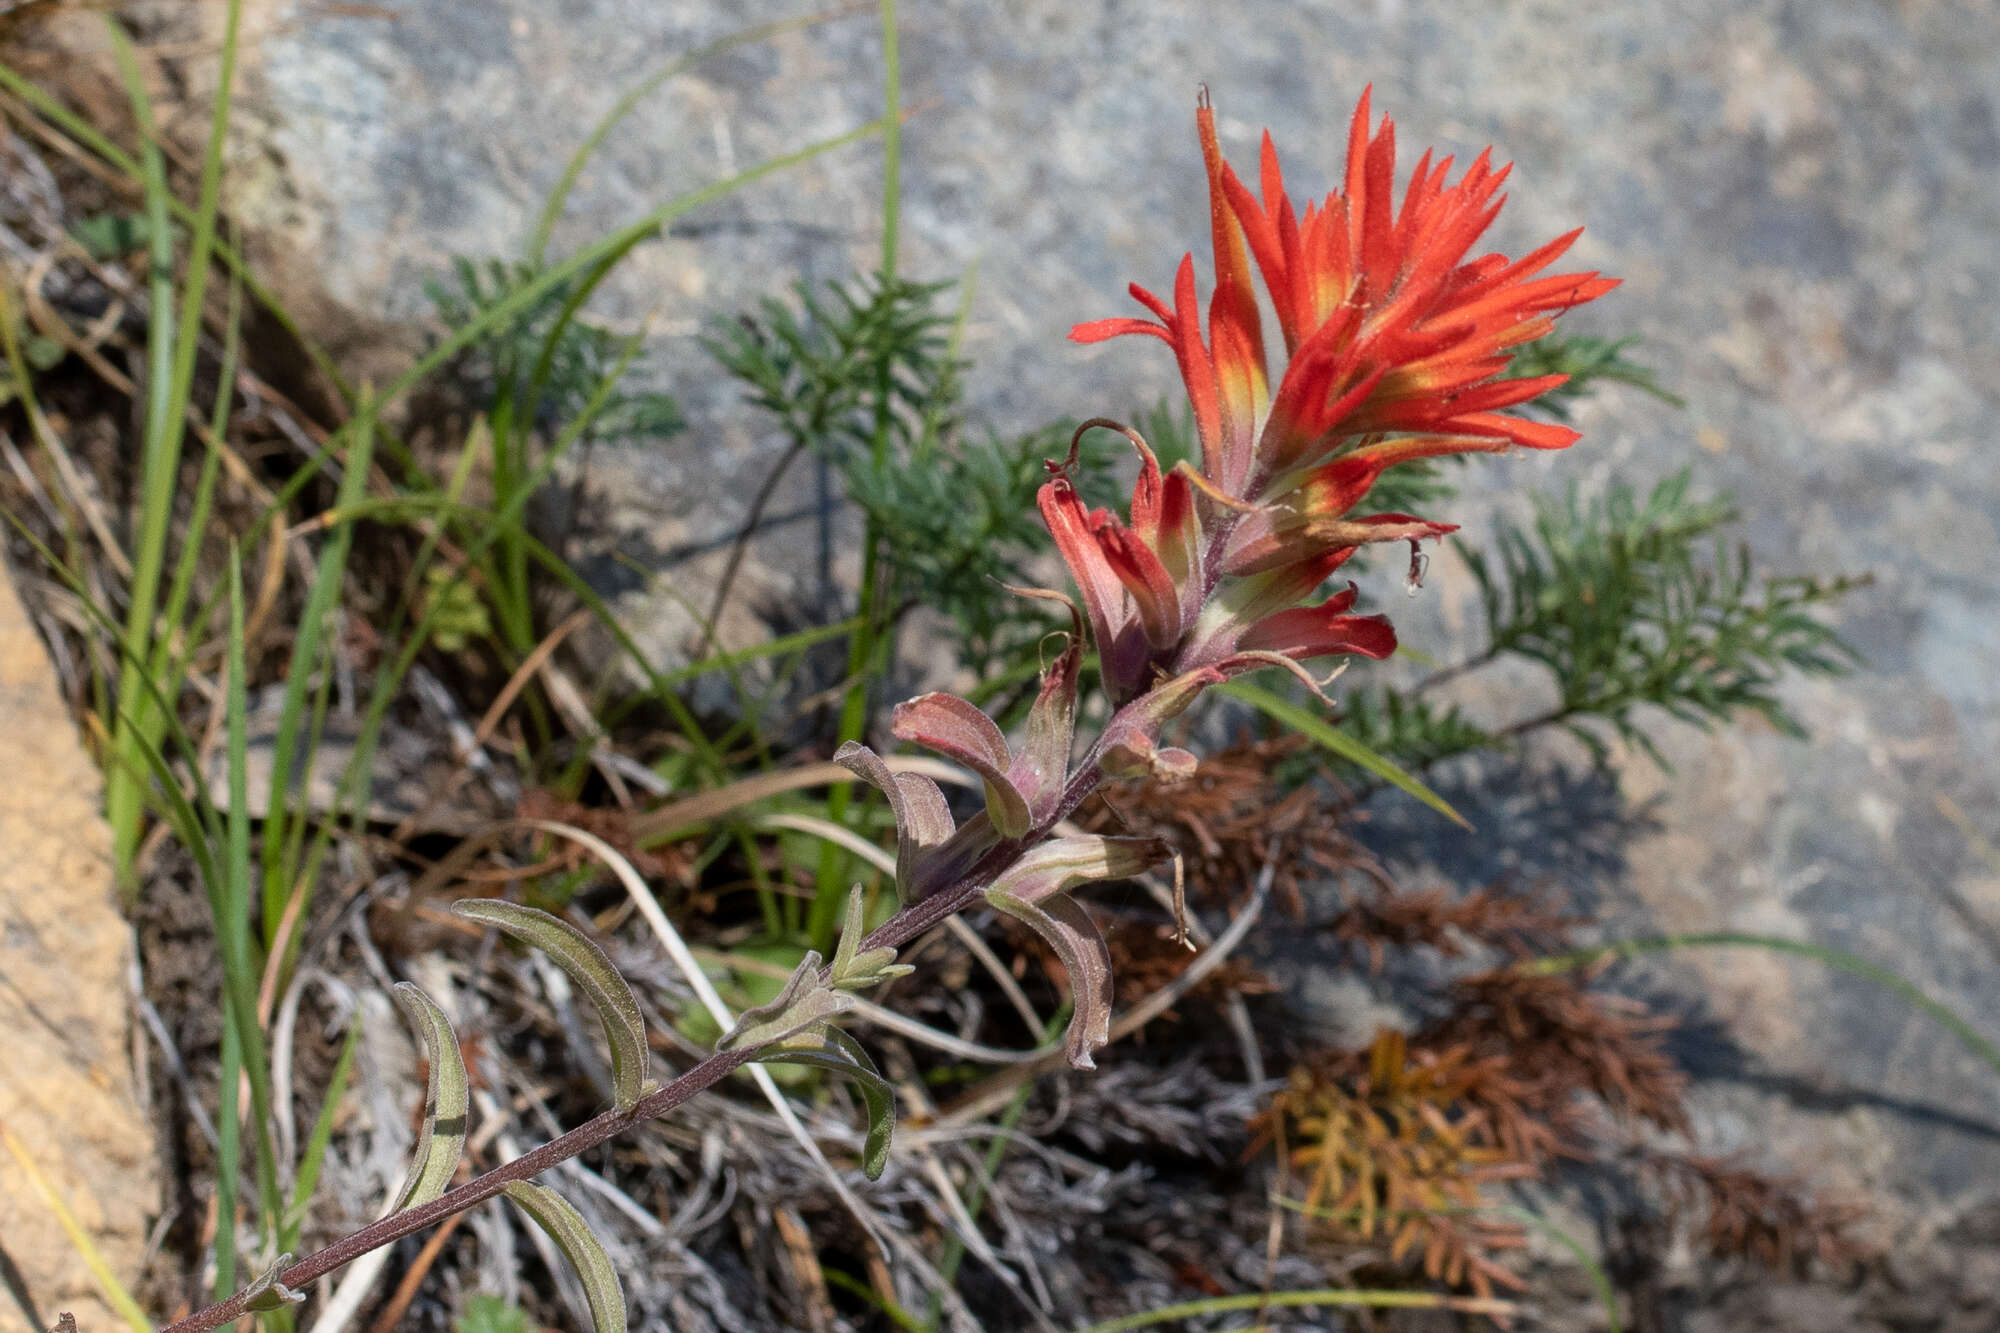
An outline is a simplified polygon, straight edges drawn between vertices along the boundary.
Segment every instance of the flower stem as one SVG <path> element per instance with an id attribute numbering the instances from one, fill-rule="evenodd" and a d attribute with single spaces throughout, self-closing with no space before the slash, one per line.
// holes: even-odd
<path id="1" fill-rule="evenodd" d="M 606 1112 L 567 1133 L 424 1204 L 386 1217 L 303 1259 L 277 1274 L 277 1281 L 288 1288 L 300 1288 L 366 1254 L 466 1210 L 500 1193 L 507 1184 L 527 1180 L 612 1138 L 636 1124 L 663 1116 L 712 1086 L 758 1053 L 756 1048 L 716 1052 L 638 1102 L 628 1113 Z M 242 1293 L 196 1312 L 164 1329 L 160 1333 L 207 1333 L 247 1314 L 248 1294 Z"/>
<path id="2" fill-rule="evenodd" d="M 606 1112 L 573 1130 L 426 1203 L 388 1216 L 293 1264 L 275 1276 L 287 1288 L 298 1289 L 368 1253 L 464 1211 L 500 1193 L 506 1185 L 531 1178 L 617 1136 L 633 1126 L 671 1112 L 759 1055 L 755 1046 L 716 1052 L 640 1100 L 628 1113 Z M 861 942 L 858 948 L 899 947 L 971 904 L 1028 849 L 1041 841 L 1055 824 L 1068 817 L 1101 783 L 1102 734 L 1072 773 L 1052 815 L 1023 838 L 1001 841 L 986 851 L 957 881 L 926 897 L 905 905 Z M 248 1293 L 240 1292 L 168 1326 L 160 1333 L 207 1333 L 247 1314 Z"/>

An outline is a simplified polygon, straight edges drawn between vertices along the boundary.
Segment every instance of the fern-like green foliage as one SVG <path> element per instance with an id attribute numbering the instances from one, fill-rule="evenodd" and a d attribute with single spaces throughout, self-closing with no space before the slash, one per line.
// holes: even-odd
<path id="1" fill-rule="evenodd" d="M 1787 669 L 1816 676 L 1842 673 L 1857 659 L 1822 617 L 1828 605 L 1866 580 L 1765 577 L 1753 571 L 1746 549 L 1730 547 L 1720 533 L 1737 515 L 1728 499 L 1694 499 L 1685 471 L 1640 494 L 1622 485 L 1589 502 L 1573 489 L 1561 498 L 1541 498 L 1528 524 L 1503 523 L 1490 543 L 1458 545 L 1479 584 L 1487 641 L 1483 651 L 1408 688 L 1358 687 L 1344 699 L 1341 727 L 1359 743 L 1413 770 L 1503 745 L 1541 727 L 1563 726 L 1604 759 L 1604 727 L 1665 765 L 1657 746 L 1639 726 L 1645 705 L 1707 728 L 1747 709 L 1790 736 L 1804 731 L 1777 697 L 1778 682 Z M 1531 405 L 1538 412 L 1564 420 L 1580 398 L 1608 384 L 1627 384 L 1676 407 L 1682 402 L 1659 384 L 1653 372 L 1625 355 L 1638 339 L 1549 336 L 1518 349 L 1507 373 L 1516 377 L 1566 373 L 1570 381 Z M 1560 699 L 1549 711 L 1482 727 L 1432 695 L 1433 686 L 1510 654 L 1541 662 L 1554 675 Z M 1433 513 L 1454 492 L 1448 469 L 1392 468 L 1369 494 L 1370 511 Z M 1350 776 L 1369 781 L 1359 769 L 1343 766 Z"/>
<path id="2" fill-rule="evenodd" d="M 968 660 L 988 671 L 1031 647 L 1047 628 L 1046 608 L 1015 598 L 999 585 L 1034 582 L 1033 566 L 1046 547 L 1034 499 L 1049 459 L 1065 456 L 1070 429 L 1061 423 L 1014 436 L 974 427 L 963 419 L 962 363 L 955 350 L 954 319 L 944 307 L 953 284 L 872 279 L 794 287 L 792 303 L 771 299 L 716 330 L 705 343 L 721 365 L 744 384 L 752 401 L 773 415 L 790 441 L 829 460 L 840 471 L 848 496 L 882 532 L 894 606 L 923 604 L 956 620 Z M 1087 448 L 1085 469 L 1100 476 L 1108 471 L 1109 447 L 1098 443 Z"/>
<path id="3" fill-rule="evenodd" d="M 1658 483 L 1643 499 L 1629 487 L 1615 486 L 1600 499 L 1584 501 L 1573 488 L 1562 500 L 1541 499 L 1531 524 L 1504 523 L 1486 548 L 1460 547 L 1480 587 L 1489 645 L 1485 657 L 1516 654 L 1541 662 L 1554 674 L 1561 701 L 1549 714 L 1514 725 L 1514 733 L 1541 725 L 1565 725 L 1601 756 L 1604 742 L 1585 722 L 1599 720 L 1665 765 L 1661 754 L 1633 719 L 1643 704 L 1706 728 L 1746 709 L 1790 736 L 1805 734 L 1775 692 L 1786 669 L 1822 676 L 1843 673 L 1858 659 L 1820 615 L 1826 605 L 1858 586 L 1860 579 L 1760 578 L 1753 574 L 1747 548 L 1732 549 L 1716 533 L 1736 516 L 1728 500 L 1692 500 L 1686 471 Z"/>
<path id="4" fill-rule="evenodd" d="M 577 286 L 574 280 L 553 289 L 528 309 L 473 345 L 461 366 L 481 399 L 518 417 L 532 416 L 531 425 L 553 430 L 577 417 L 606 378 L 616 372 L 624 339 L 613 331 L 593 323 L 567 308 Z M 432 280 L 424 288 L 440 318 L 453 330 L 467 325 L 540 275 L 533 265 L 494 259 L 481 263 L 459 256 L 453 262 L 454 287 Z M 585 438 L 599 443 L 664 439 L 678 433 L 686 424 L 676 400 L 666 393 L 614 391 L 590 424 Z"/>
<path id="5" fill-rule="evenodd" d="M 1659 384 L 1654 370 L 1625 358 L 1624 353 L 1640 341 L 1635 335 L 1616 339 L 1551 334 L 1517 348 L 1504 376 L 1508 378 L 1527 378 L 1566 373 L 1569 381 L 1535 399 L 1531 409 L 1559 420 L 1568 420 L 1576 402 L 1604 383 L 1628 385 L 1674 407 L 1684 407 L 1683 401 Z"/>
<path id="6" fill-rule="evenodd" d="M 1499 737 L 1465 717 L 1457 706 L 1441 704 L 1419 693 L 1378 687 L 1352 691 L 1342 701 L 1341 727 L 1369 749 L 1390 757 L 1405 768 L 1418 769 L 1458 756 L 1488 749 L 1499 743 Z"/>

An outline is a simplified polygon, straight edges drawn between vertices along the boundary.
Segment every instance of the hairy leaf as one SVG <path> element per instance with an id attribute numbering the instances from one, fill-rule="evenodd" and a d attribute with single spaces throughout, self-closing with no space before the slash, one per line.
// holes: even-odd
<path id="1" fill-rule="evenodd" d="M 871 748 L 850 740 L 837 751 L 833 759 L 881 791 L 890 803 L 898 835 L 897 884 L 899 895 L 908 902 L 922 856 L 948 840 L 956 828 L 945 797 L 935 782 L 918 774 L 895 774 Z"/>
<path id="2" fill-rule="evenodd" d="M 1031 827 L 1032 817 L 1025 798 L 1009 777 L 1010 757 L 1006 740 L 993 720 L 968 701 L 946 693 L 932 692 L 897 704 L 892 715 L 892 729 L 899 738 L 921 744 L 973 769 L 984 781 L 988 815 L 995 829 L 1005 838 L 1022 838 Z"/>
<path id="3" fill-rule="evenodd" d="M 469 1082 L 453 1028 L 443 1010 L 414 984 L 398 983 L 393 996 L 425 1044 L 429 1068 L 424 1117 L 410 1172 L 389 1211 L 393 1213 L 429 1202 L 445 1192 L 457 1168 L 466 1136 L 469 1101 Z"/>
<path id="4" fill-rule="evenodd" d="M 1033 928 L 1058 955 L 1071 979 L 1073 1013 L 1066 1039 L 1067 1056 L 1072 1066 L 1081 1069 L 1095 1068 L 1091 1052 L 1108 1042 L 1113 997 L 1111 963 L 1107 944 L 1093 920 L 1074 899 L 1060 892 L 1035 903 L 1014 897 L 995 887 L 985 894 L 993 906 Z"/>
<path id="5" fill-rule="evenodd" d="M 304 1292 L 295 1291 L 277 1281 L 278 1274 L 293 1264 L 294 1254 L 287 1252 L 279 1256 L 243 1293 L 245 1302 L 243 1308 L 247 1312 L 267 1312 L 303 1302 L 305 1298 Z"/>
<path id="6" fill-rule="evenodd" d="M 854 1001 L 850 995 L 833 989 L 818 989 L 807 992 L 771 1018 L 753 1022 L 741 1020 L 718 1044 L 718 1049 L 754 1048 L 781 1041 L 828 1021 L 853 1007 Z M 746 1020 L 758 1010 L 745 1014 Z"/>
<path id="7" fill-rule="evenodd" d="M 1074 601 L 1063 593 L 1026 587 L 1008 589 L 1027 598 L 1058 601 L 1068 609 L 1071 623 L 1065 648 L 1042 677 L 1039 692 L 1029 712 L 1026 737 L 1008 770 L 1011 783 L 1024 794 L 1036 821 L 1052 818 L 1059 804 L 1071 754 L 1085 635 L 1081 615 Z"/>
<path id="8" fill-rule="evenodd" d="M 817 1034 L 820 1046 L 786 1045 L 756 1058 L 755 1062 L 768 1064 L 789 1063 L 830 1071 L 851 1078 L 860 1092 L 870 1121 L 863 1155 L 863 1171 L 870 1180 L 878 1179 L 886 1163 L 895 1121 L 893 1089 L 857 1040 L 842 1030 L 830 1026 Z"/>
<path id="9" fill-rule="evenodd" d="M 648 1049 L 643 1016 L 631 989 L 600 947 L 574 926 L 546 912 L 496 899 L 467 899 L 453 904 L 453 911 L 461 917 L 491 925 L 547 953 L 589 995 L 599 1015 L 610 1050 L 613 1069 L 614 1106 L 620 1113 L 629 1112 L 646 1092 Z"/>
<path id="10" fill-rule="evenodd" d="M 769 1003 L 744 1010 L 735 1024 L 717 1043 L 718 1050 L 762 1047 L 791 1038 L 853 1007 L 853 998 L 822 983 L 820 976 L 821 956 L 809 949 L 778 995 Z"/>
<path id="11" fill-rule="evenodd" d="M 912 966 L 893 962 L 897 952 L 892 948 L 883 947 L 857 952 L 859 943 L 867 933 L 862 886 L 856 885 L 851 889 L 842 932 L 828 973 L 830 984 L 839 989 L 848 990 L 863 989 L 914 971 Z"/>
<path id="12" fill-rule="evenodd" d="M 619 1279 L 606 1251 L 577 1210 L 553 1190 L 531 1182 L 519 1181 L 506 1184 L 503 1192 L 556 1242 L 585 1288 L 595 1333 L 623 1333 L 627 1326 L 626 1307 Z"/>
<path id="13" fill-rule="evenodd" d="M 1081 834 L 1049 839 L 1025 853 L 993 884 L 992 890 L 1031 904 L 1090 882 L 1130 878 L 1167 859 L 1167 845 L 1159 839 Z"/>

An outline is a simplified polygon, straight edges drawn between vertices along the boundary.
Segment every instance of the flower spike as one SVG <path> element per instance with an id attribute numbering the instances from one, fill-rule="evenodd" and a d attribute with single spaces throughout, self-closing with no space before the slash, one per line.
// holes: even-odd
<path id="1" fill-rule="evenodd" d="M 1348 615 L 1351 592 L 1302 606 L 1357 548 L 1374 542 L 1435 540 L 1456 527 L 1410 514 L 1364 512 L 1365 497 L 1390 466 L 1448 454 L 1565 448 L 1578 438 L 1574 429 L 1517 415 L 1520 408 L 1564 383 L 1563 376 L 1505 377 L 1514 349 L 1549 332 L 1557 315 L 1618 285 L 1594 272 L 1548 273 L 1576 243 L 1580 230 L 1557 237 L 1515 259 L 1472 249 L 1499 214 L 1510 169 L 1483 152 L 1453 180 L 1454 160 L 1423 153 L 1397 197 L 1394 121 L 1376 117 L 1366 90 L 1351 115 L 1342 187 L 1300 210 L 1289 197 L 1275 144 L 1263 135 L 1255 194 L 1223 157 L 1213 107 L 1203 89 L 1195 119 L 1208 193 L 1214 286 L 1204 312 L 1192 254 L 1176 266 L 1170 300 L 1135 285 L 1129 290 L 1148 316 L 1076 324 L 1070 337 L 1085 344 L 1138 333 L 1159 338 L 1174 350 L 1200 439 L 1200 463 L 1163 471 L 1138 434 L 1103 419 L 1084 424 L 1122 430 L 1141 455 L 1127 522 L 1077 496 L 1069 464 L 1055 465 L 1039 499 L 1045 519 L 1081 593 L 1113 705 L 1128 706 L 1164 680 L 1188 680 L 1205 668 L 1225 676 L 1257 664 L 1343 655 L 1381 657 L 1394 650 L 1394 632 L 1381 617 Z M 1103 754 L 1118 768 L 1158 771 L 1157 726 L 1134 723 L 1142 734 L 1118 738 Z M 1252 271 L 1267 293 L 1285 352 L 1274 390 Z"/>

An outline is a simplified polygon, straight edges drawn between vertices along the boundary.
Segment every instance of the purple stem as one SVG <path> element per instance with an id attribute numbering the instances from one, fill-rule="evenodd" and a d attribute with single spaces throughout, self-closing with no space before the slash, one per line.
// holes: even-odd
<path id="1" fill-rule="evenodd" d="M 513 1182 L 527 1180 L 641 1123 L 664 1115 L 709 1088 L 758 1054 L 758 1048 L 718 1051 L 641 1100 L 628 1113 L 607 1112 L 553 1140 L 426 1203 L 386 1217 L 301 1260 L 276 1275 L 278 1283 L 296 1290 L 368 1253 L 485 1201 Z M 900 947 L 971 904 L 1027 849 L 1040 842 L 1054 825 L 1069 816 L 1101 782 L 1102 735 L 1067 780 L 1054 814 L 1022 839 L 1004 841 L 989 849 L 955 882 L 901 909 L 862 941 L 859 948 Z M 160 1333 L 207 1333 L 247 1314 L 248 1295 L 241 1292 L 164 1328 Z"/>
<path id="2" fill-rule="evenodd" d="M 487 1200 L 515 1181 L 524 1181 L 614 1137 L 635 1124 L 663 1116 L 710 1087 L 758 1053 L 753 1049 L 716 1052 L 641 1100 L 628 1113 L 607 1112 L 557 1138 L 426 1203 L 386 1217 L 291 1265 L 276 1276 L 278 1283 L 296 1290 L 368 1253 Z M 247 1293 L 241 1293 L 196 1312 L 160 1331 L 164 1333 L 206 1333 L 246 1315 Z"/>

